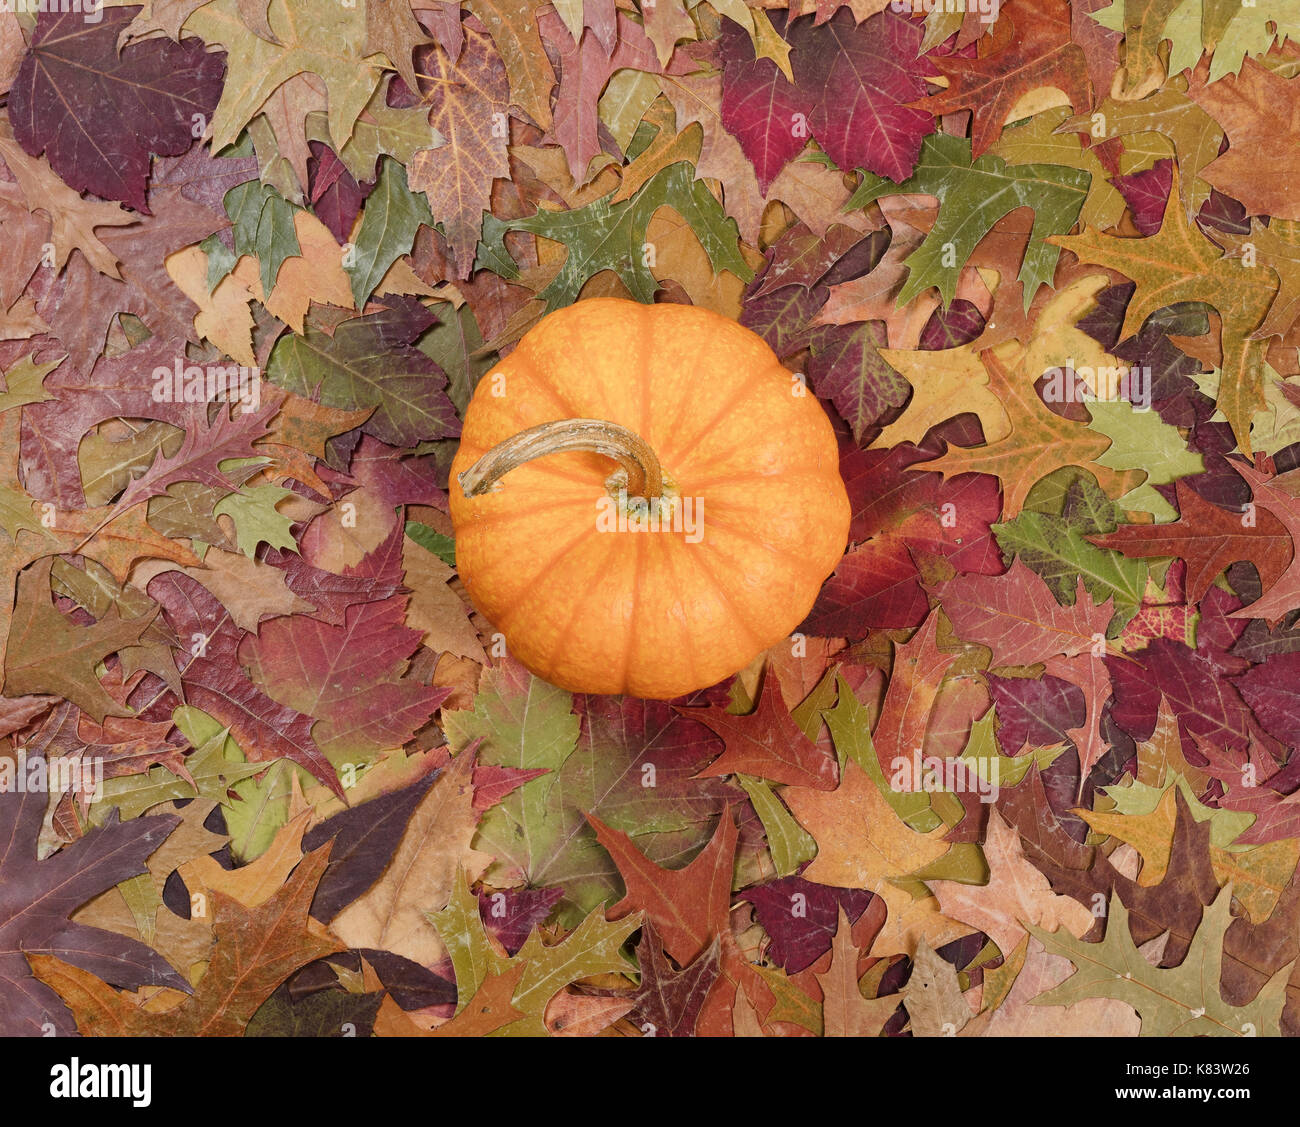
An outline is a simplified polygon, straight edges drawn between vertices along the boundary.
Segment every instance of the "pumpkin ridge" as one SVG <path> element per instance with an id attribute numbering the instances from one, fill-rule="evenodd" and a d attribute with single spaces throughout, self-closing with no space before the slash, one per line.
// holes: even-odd
<path id="1" fill-rule="evenodd" d="M 633 581 L 631 589 L 631 619 L 635 631 L 641 599 L 641 584 L 643 580 L 647 555 L 649 547 L 649 536 L 639 534 L 636 545 L 637 558 L 633 569 Z M 634 647 L 630 644 L 624 647 L 624 663 L 620 693 L 629 692 L 631 667 L 633 659 Z"/>
<path id="2" fill-rule="evenodd" d="M 518 609 L 520 603 L 535 596 L 539 589 L 535 584 L 528 584 L 523 587 L 518 595 L 497 616 L 494 624 L 504 634 L 507 628 L 506 623 Z M 585 533 L 580 531 L 562 549 L 547 560 L 535 575 L 549 577 L 555 572 L 557 564 L 570 552 L 582 542 Z"/>
<path id="3" fill-rule="evenodd" d="M 675 451 L 674 460 L 678 469 L 690 454 L 707 436 L 713 432 L 719 422 L 733 411 L 738 403 L 746 397 L 753 386 L 760 382 L 770 374 L 761 368 L 754 371 L 749 378 L 739 385 L 736 391 L 707 422 L 687 445 L 679 448 Z"/>
<path id="4" fill-rule="evenodd" d="M 557 633 L 555 643 L 546 653 L 545 658 L 550 668 L 556 668 L 555 655 L 563 653 L 572 636 L 575 622 L 588 607 L 583 600 L 574 600 L 568 617 L 563 626 Z M 608 546 L 597 572 L 601 573 L 619 547 L 616 537 L 610 537 Z M 529 594 L 536 596 L 538 588 L 531 588 Z M 630 646 L 626 652 L 630 653 Z"/>
<path id="5" fill-rule="evenodd" d="M 691 554 L 692 562 L 697 565 L 721 596 L 725 605 L 731 609 L 733 619 L 749 636 L 753 643 L 762 642 L 762 637 L 749 623 L 732 598 L 726 584 L 722 583 L 704 557 L 709 554 L 717 555 L 717 551 L 702 541 L 699 547 L 705 550 Z"/>
<path id="6" fill-rule="evenodd" d="M 583 414 L 568 399 L 558 385 L 552 382 L 549 375 L 530 353 L 524 349 L 521 341 L 509 357 L 510 361 L 527 371 L 521 374 L 525 380 L 530 378 L 546 392 L 559 406 L 562 413 L 561 417 L 573 417 Z M 532 424 L 526 421 L 521 424 L 525 427 Z"/>
<path id="7" fill-rule="evenodd" d="M 797 564 L 799 572 L 806 572 L 808 568 L 808 557 L 791 549 L 783 548 L 764 539 L 749 529 L 737 527 L 725 521 L 718 521 L 715 515 L 709 518 L 709 525 L 728 532 L 734 536 L 759 546 L 775 555 L 781 556 Z"/>
<path id="8" fill-rule="evenodd" d="M 698 676 L 698 666 L 695 660 L 693 642 L 690 632 L 690 624 L 684 612 L 676 621 L 682 641 L 679 652 L 686 660 L 692 684 L 696 681 Z M 671 571 L 669 579 L 673 590 L 682 590 L 678 562 L 681 557 L 679 552 L 669 550 L 662 553 L 665 568 Z"/>
<path id="9" fill-rule="evenodd" d="M 815 468 L 798 468 L 765 473 L 754 471 L 747 471 L 691 481 L 692 490 L 702 490 L 724 484 L 764 479 L 781 479 L 795 477 L 823 478 L 829 482 L 838 481 L 838 473 Z"/>

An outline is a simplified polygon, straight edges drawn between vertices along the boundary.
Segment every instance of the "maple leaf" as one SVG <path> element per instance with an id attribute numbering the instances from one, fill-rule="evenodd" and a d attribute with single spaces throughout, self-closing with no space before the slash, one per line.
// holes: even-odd
<path id="1" fill-rule="evenodd" d="M 804 879 L 836 887 L 867 888 L 883 898 L 887 906 L 887 920 L 871 949 L 880 954 L 914 950 L 919 937 L 939 946 L 970 931 L 968 927 L 943 917 L 932 895 L 916 900 L 892 882 L 942 857 L 950 847 L 941 839 L 947 828 L 940 826 L 929 834 L 919 834 L 905 825 L 886 801 L 877 784 L 855 761 L 847 762 L 838 789 L 827 793 L 806 788 L 789 788 L 783 795 L 795 816 L 819 844 L 817 857 L 802 874 Z"/>
<path id="2" fill-rule="evenodd" d="M 1254 504 L 1263 509 L 1281 525 L 1291 543 L 1291 555 L 1281 574 L 1276 576 L 1276 561 L 1270 556 L 1267 568 L 1261 570 L 1261 580 L 1267 588 L 1259 599 L 1231 613 L 1237 617 L 1263 618 L 1273 624 L 1291 609 L 1296 600 L 1296 584 L 1300 577 L 1300 554 L 1295 550 L 1300 541 L 1300 513 L 1297 509 L 1296 498 L 1276 479 L 1234 460 L 1229 464 L 1250 486 Z M 1286 549 L 1284 544 L 1276 542 L 1278 549 Z"/>
<path id="3" fill-rule="evenodd" d="M 949 881 L 929 881 L 928 886 L 938 899 L 941 911 L 948 917 L 970 924 L 985 932 L 1006 955 L 1013 951 L 1025 934 L 1025 923 L 1033 924 L 1052 932 L 1062 925 L 1078 938 L 1091 931 L 1095 921 L 1091 912 L 1081 904 L 1053 892 L 1046 876 L 1026 860 L 1017 832 L 995 810 L 990 812 L 984 851 L 991 872 L 988 885 L 975 886 Z"/>
<path id="4" fill-rule="evenodd" d="M 521 888 L 488 892 L 484 890 L 479 893 L 480 916 L 485 928 L 499 941 L 509 954 L 515 954 L 520 950 L 533 930 L 545 923 L 563 896 L 563 889 L 534 889 Z M 481 799 L 484 788 L 478 782 L 479 774 L 493 768 L 475 768 L 475 794 L 476 804 Z"/>
<path id="5" fill-rule="evenodd" d="M 156 614 L 155 610 L 133 619 L 120 619 L 116 606 L 93 626 L 75 626 L 51 604 L 49 590 L 53 558 L 47 556 L 18 576 L 15 608 L 4 656 L 4 687 L 7 695 L 20 696 L 31 693 L 53 692 L 72 701 L 99 722 L 109 715 L 122 716 L 131 714 L 109 695 L 95 675 L 95 667 L 104 658 L 138 642 Z"/>
<path id="6" fill-rule="evenodd" d="M 1198 602 L 1214 580 L 1235 560 L 1248 560 L 1256 566 L 1264 588 L 1271 588 L 1284 573 L 1292 539 L 1283 525 L 1267 510 L 1255 514 L 1252 520 L 1209 503 L 1182 481 L 1176 484 L 1180 519 L 1175 523 L 1155 525 L 1124 525 L 1112 533 L 1087 537 L 1093 543 L 1134 558 L 1180 558 L 1187 561 L 1186 598 Z M 1232 613 L 1245 616 L 1240 610 Z"/>
<path id="7" fill-rule="evenodd" d="M 641 984 L 632 1012 L 633 1018 L 647 1036 L 693 1036 L 697 1020 L 719 971 L 719 948 L 716 942 L 694 960 L 678 970 L 670 963 L 652 921 L 645 921 L 637 953 L 641 974 Z"/>
<path id="8" fill-rule="evenodd" d="M 915 104 L 937 116 L 965 108 L 972 108 L 974 157 L 979 158 L 998 138 L 1013 106 L 1030 89 L 1047 85 L 1063 91 L 1077 112 L 1086 109 L 1092 99 L 1084 52 L 1071 38 L 1070 7 L 1064 0 L 1030 4 L 1023 0 L 1009 0 L 1002 7 L 992 38 L 980 41 L 978 57 L 971 59 L 931 54 L 926 57 L 942 77 L 949 79 L 948 88 Z"/>
<path id="9" fill-rule="evenodd" d="M 493 180 L 510 175 L 507 153 L 508 136 L 493 127 L 494 115 L 503 112 L 510 96 L 506 80 L 498 66 L 496 52 L 486 34 L 467 27 L 464 47 L 455 64 L 444 50 L 435 46 L 422 54 L 421 64 L 432 80 L 427 94 L 430 123 L 448 142 L 435 149 L 423 149 L 412 156 L 407 169 L 409 189 L 426 194 L 431 214 L 442 225 L 460 278 L 469 277 L 484 214 L 490 203 Z"/>
<path id="10" fill-rule="evenodd" d="M 309 323 L 304 334 L 283 337 L 271 352 L 266 374 L 274 383 L 307 398 L 318 392 L 323 405 L 347 411 L 374 408 L 361 428 L 382 441 L 399 446 L 412 446 L 421 440 L 459 435 L 460 423 L 443 390 L 447 379 L 435 362 L 412 345 L 418 336 L 434 324 L 434 317 L 415 299 L 386 297 L 387 309 L 346 320 L 329 332 Z"/>
<path id="11" fill-rule="evenodd" d="M 745 282 L 754 274 L 739 252 L 736 226 L 701 181 L 694 179 L 692 165 L 679 161 L 657 174 L 626 201 L 612 203 L 613 192 L 581 208 L 565 212 L 538 211 L 535 215 L 506 222 L 493 217 L 486 219 L 476 266 L 509 270 L 516 265 L 503 239 L 509 231 L 522 230 L 562 242 L 568 249 L 564 263 L 552 281 L 537 294 L 548 312 L 573 302 L 589 277 L 607 268 L 619 274 L 635 299 L 650 303 L 659 285 L 641 253 L 649 223 L 659 207 L 669 206 L 679 213 L 697 235 L 716 271 L 727 270 Z"/>
<path id="12" fill-rule="evenodd" d="M 412 90 L 419 88 L 413 63 L 413 53 L 429 39 L 411 9 L 410 0 L 366 0 L 366 41 L 362 51 L 367 55 L 383 53 Z"/>
<path id="13" fill-rule="evenodd" d="M 897 181 L 905 179 L 915 166 L 923 136 L 931 129 L 926 113 L 905 105 L 925 92 L 918 73 L 921 27 L 892 11 L 880 11 L 859 25 L 850 13 L 840 10 L 826 22 L 778 17 L 772 24 L 790 45 L 793 70 L 792 82 L 770 58 L 756 58 L 751 38 L 736 23 L 725 23 L 722 38 L 722 123 L 736 136 L 757 173 L 761 189 L 765 194 L 782 167 L 803 149 L 810 132 L 841 169 L 864 168 Z"/>
<path id="14" fill-rule="evenodd" d="M 285 883 L 266 902 L 251 910 L 220 891 L 213 895 L 215 942 L 206 972 L 192 995 L 170 1010 L 153 1014 L 109 987 L 97 977 L 50 955 L 35 955 L 31 959 L 35 976 L 62 996 L 73 1011 L 82 1035 L 173 1036 L 230 1036 L 242 1034 L 253 1014 L 285 979 L 305 964 L 340 950 L 339 942 L 310 933 L 308 911 L 312 896 L 330 855 L 328 845 L 305 856 Z"/>
<path id="15" fill-rule="evenodd" d="M 275 702 L 260 691 L 243 673 L 237 659 L 241 636 L 229 613 L 197 581 L 168 571 L 149 582 L 149 593 L 161 606 L 177 636 L 190 642 L 178 663 L 187 701 L 228 726 L 243 752 L 255 763 L 282 757 L 295 762 L 342 796 L 342 788 L 335 770 L 311 737 L 312 718 Z"/>
<path id="16" fill-rule="evenodd" d="M 330 625 L 303 614 L 277 617 L 241 641 L 237 655 L 255 683 L 280 703 L 317 719 L 311 730 L 314 743 L 334 762 L 367 762 L 384 750 L 403 746 L 431 716 L 448 694 L 407 677 L 409 657 L 419 642 L 419 632 L 404 626 L 407 599 L 399 595 L 350 607 L 342 625 Z"/>
<path id="17" fill-rule="evenodd" d="M 639 848 L 656 861 L 667 861 L 698 848 L 708 839 L 727 800 L 738 793 L 718 780 L 694 778 L 716 753 L 717 741 L 704 727 L 661 702 L 599 697 L 572 698 L 510 661 L 484 673 L 471 711 L 443 712 L 443 726 L 452 747 L 458 750 L 482 737 L 481 763 L 549 772 L 526 783 L 485 814 L 477 843 L 498 858 L 485 878 L 494 885 L 563 886 L 568 907 L 562 916 L 572 921 L 575 908 L 584 914 L 617 891 L 616 869 L 595 838 L 584 815 L 594 814 L 634 836 Z"/>
<path id="18" fill-rule="evenodd" d="M 831 948 L 840 912 L 845 910 L 851 923 L 856 923 L 871 901 L 871 894 L 864 890 L 834 888 L 804 880 L 796 875 L 747 888 L 740 897 L 753 904 L 756 916 L 770 939 L 768 957 L 791 975 L 804 971 L 824 956 Z"/>
<path id="19" fill-rule="evenodd" d="M 197 39 L 175 44 L 165 39 L 133 44 L 118 52 L 118 34 L 140 9 L 136 7 L 117 7 L 101 13 L 99 21 L 89 25 L 77 12 L 42 11 L 10 95 L 10 117 L 17 140 L 31 156 L 46 155 L 55 171 L 73 188 L 122 202 L 148 214 L 145 190 L 151 154 L 178 155 L 194 144 L 193 117 L 206 121 L 218 103 L 225 71 L 225 55 L 208 52 Z"/>
<path id="20" fill-rule="evenodd" d="M 1111 713 L 1116 722 L 1137 739 L 1146 739 L 1154 729 L 1162 692 L 1177 716 L 1185 744 L 1190 746 L 1194 737 L 1201 736 L 1224 747 L 1246 747 L 1250 741 L 1251 714 L 1234 685 L 1223 676 L 1222 660 L 1211 652 L 1193 649 L 1168 639 L 1159 638 L 1128 658 L 1109 656 L 1105 660 L 1113 681 L 1115 697 Z"/>
<path id="21" fill-rule="evenodd" d="M 1009 165 L 1000 157 L 971 149 L 966 139 L 933 133 L 923 140 L 914 173 L 897 185 L 879 176 L 866 176 L 848 202 L 850 208 L 862 207 L 893 193 L 924 193 L 940 199 L 939 217 L 923 241 L 903 260 L 909 274 L 896 299 L 900 306 L 935 285 L 946 308 L 954 300 L 959 274 L 987 232 L 1010 211 L 1033 201 L 1035 216 L 1018 278 L 1023 288 L 1026 307 L 1041 284 L 1050 284 L 1059 257 L 1049 237 L 1067 231 L 1076 221 L 1087 195 L 1089 179 L 1085 170 L 1045 164 Z"/>
<path id="22" fill-rule="evenodd" d="M 555 83 L 554 70 L 542 46 L 538 26 L 538 0 L 470 0 L 467 7 L 482 23 L 493 40 L 505 64 L 509 79 L 511 102 L 529 116 L 538 127 L 545 130 L 551 127 L 550 93 Z"/>
<path id="23" fill-rule="evenodd" d="M 618 70 L 630 68 L 645 73 L 659 72 L 667 59 L 660 60 L 648 34 L 624 13 L 617 13 L 615 49 L 609 53 L 595 36 L 573 36 L 556 13 L 544 8 L 538 16 L 538 27 L 544 41 L 552 46 L 558 54 L 560 81 L 551 124 L 546 136 L 563 148 L 576 184 L 586 183 L 590 162 L 600 151 L 597 131 L 599 98 L 610 77 Z M 647 16 L 647 31 L 653 29 Z"/>
<path id="24" fill-rule="evenodd" d="M 926 462 L 926 466 L 947 476 L 970 472 L 992 473 L 1002 480 L 1004 492 L 1003 513 L 1007 518 L 1019 514 L 1034 483 L 1065 465 L 1093 463 L 1111 446 L 1110 440 L 1052 412 L 1044 403 L 1033 386 L 1038 374 L 1031 376 L 1028 370 L 1015 371 L 1007 366 L 1007 354 L 992 350 L 980 354 L 991 383 L 1012 419 L 1012 431 L 1004 437 L 980 447 L 950 447 L 943 456 Z"/>
<path id="25" fill-rule="evenodd" d="M 1045 584 L 1018 558 L 1003 577 L 960 576 L 934 589 L 960 637 L 991 647 L 994 665 L 1032 665 L 1058 655 L 1071 656 L 1091 647 L 1099 636 L 1103 638 L 1113 610 L 1112 599 L 1094 605 L 1085 590 L 1082 577 L 1078 577 L 1074 604 L 1066 609 L 1057 604 Z"/>
<path id="26" fill-rule="evenodd" d="M 1187 95 L 1205 110 L 1226 131 L 1231 147 L 1199 172 L 1214 187 L 1246 205 L 1250 214 L 1267 214 L 1279 219 L 1300 220 L 1300 207 L 1281 186 L 1300 172 L 1291 147 L 1272 143 L 1279 132 L 1292 132 L 1300 122 L 1300 85 L 1273 73 L 1252 59 L 1246 59 L 1239 75 L 1231 75 L 1214 84 L 1203 81 L 1199 68 L 1192 76 Z"/>
<path id="27" fill-rule="evenodd" d="M 229 71 L 212 122 L 212 144 L 217 150 L 233 142 L 278 88 L 296 75 L 307 73 L 318 76 L 326 86 L 329 129 L 336 151 L 343 148 L 380 78 L 379 56 L 365 54 L 367 5 L 317 5 L 307 0 L 271 0 L 265 17 L 275 39 L 250 34 L 242 19 L 240 0 L 218 0 L 199 6 L 182 24 L 205 42 L 227 46 Z"/>

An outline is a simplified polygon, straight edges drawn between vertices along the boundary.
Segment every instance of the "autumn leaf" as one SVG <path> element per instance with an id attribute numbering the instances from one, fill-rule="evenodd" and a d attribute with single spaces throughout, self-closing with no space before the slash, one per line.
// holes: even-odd
<path id="1" fill-rule="evenodd" d="M 340 949 L 337 941 L 320 938 L 306 931 L 311 896 L 328 859 L 328 847 L 305 856 L 286 883 L 266 903 L 251 911 L 223 893 L 214 894 L 214 947 L 207 971 L 192 995 L 175 1008 L 156 1014 L 140 1007 L 93 975 L 52 955 L 33 955 L 33 973 L 47 986 L 57 991 L 71 1008 L 83 1035 L 130 1036 L 216 1036 L 237 1034 L 276 987 L 300 966 Z"/>
<path id="2" fill-rule="evenodd" d="M 10 95 L 10 117 L 17 140 L 31 156 L 46 155 L 52 167 L 71 188 L 126 203 L 138 211 L 149 213 L 145 192 L 151 154 L 178 155 L 194 144 L 193 119 L 204 121 L 212 114 L 222 89 L 225 61 L 221 54 L 206 52 L 202 43 L 192 38 L 179 43 L 158 39 L 117 50 L 118 35 L 140 8 L 127 6 L 110 9 L 91 25 L 72 12 L 42 12 Z M 143 118 L 150 124 L 138 134 L 135 123 Z"/>

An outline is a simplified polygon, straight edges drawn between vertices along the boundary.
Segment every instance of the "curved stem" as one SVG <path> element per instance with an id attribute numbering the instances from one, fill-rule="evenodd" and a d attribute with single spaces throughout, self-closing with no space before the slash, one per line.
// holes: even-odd
<path id="1" fill-rule="evenodd" d="M 592 452 L 608 457 L 619 463 L 627 472 L 627 495 L 654 499 L 663 493 L 662 471 L 657 456 L 646 442 L 630 429 L 606 420 L 578 418 L 555 421 L 528 428 L 494 446 L 469 468 L 459 475 L 460 486 L 467 497 L 477 496 L 489 491 L 501 477 L 531 460 L 557 453 L 577 451 Z"/>

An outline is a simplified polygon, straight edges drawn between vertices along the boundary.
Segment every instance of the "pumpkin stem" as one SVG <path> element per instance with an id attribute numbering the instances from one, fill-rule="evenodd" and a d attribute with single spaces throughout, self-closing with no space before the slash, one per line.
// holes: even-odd
<path id="1" fill-rule="evenodd" d="M 654 499 L 663 495 L 663 478 L 659 460 L 648 444 L 632 430 L 606 420 L 580 418 L 555 421 L 528 428 L 497 444 L 457 478 L 466 497 L 481 495 L 491 490 L 498 480 L 512 470 L 534 459 L 558 453 L 577 451 L 593 452 L 610 458 L 619 463 L 627 473 L 627 495 Z"/>

